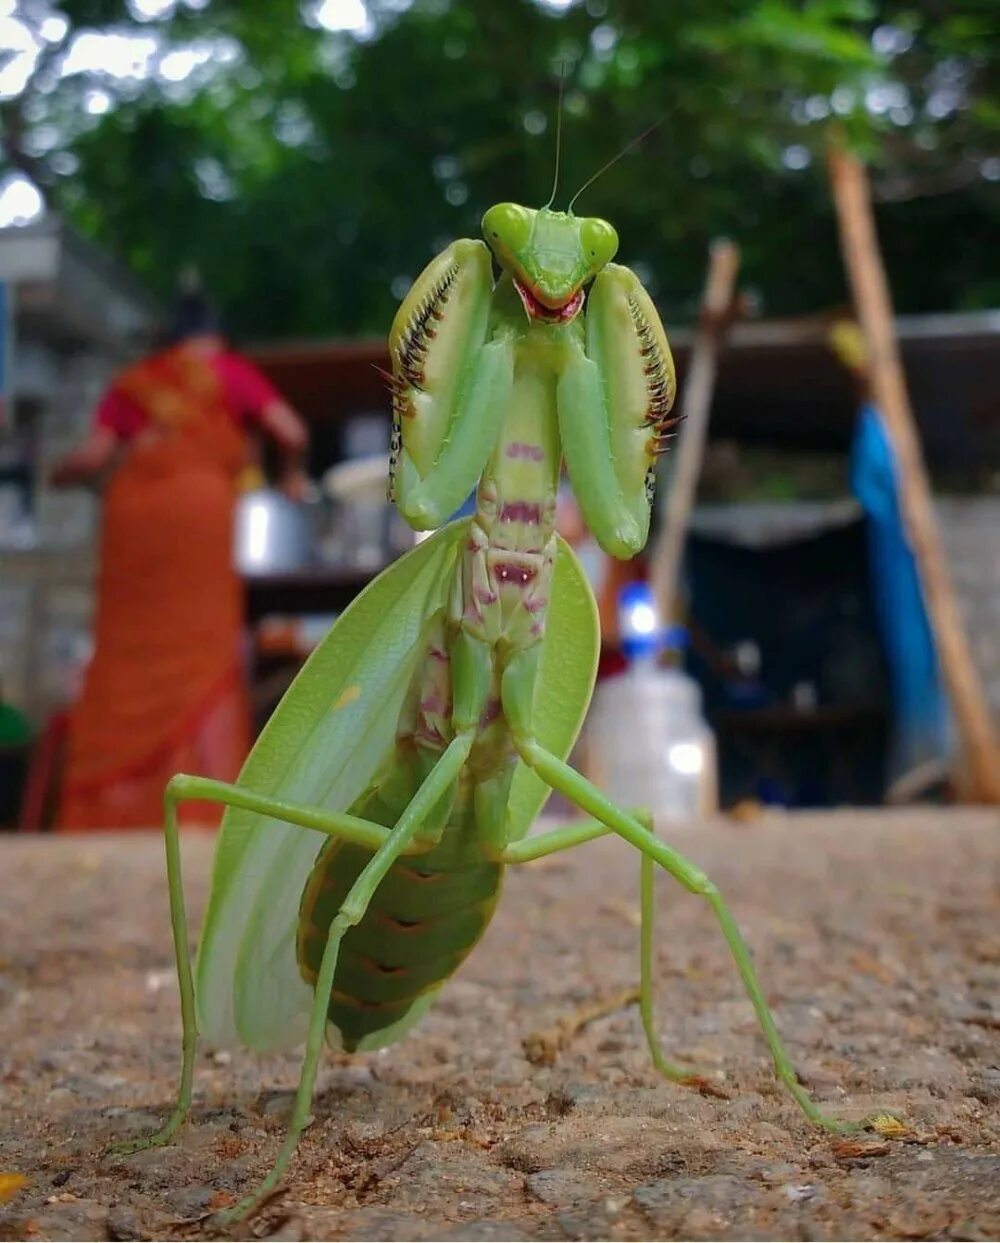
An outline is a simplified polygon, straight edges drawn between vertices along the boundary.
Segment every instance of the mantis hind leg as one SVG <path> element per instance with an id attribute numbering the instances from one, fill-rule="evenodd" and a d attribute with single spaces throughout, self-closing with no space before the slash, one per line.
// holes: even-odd
<path id="1" fill-rule="evenodd" d="M 654 860 L 644 852 L 640 862 L 640 892 L 641 914 L 640 941 L 640 1013 L 644 1032 L 652 1061 L 657 1071 L 670 1080 L 706 1093 L 717 1094 L 718 1090 L 705 1075 L 670 1060 L 665 1056 L 656 1027 L 654 1006 L 653 951 L 655 921 Z M 646 823 L 646 828 L 652 829 L 651 818 L 637 812 L 636 819 Z"/>
<path id="2" fill-rule="evenodd" d="M 809 1120 L 832 1132 L 853 1131 L 864 1125 L 843 1123 L 824 1114 L 799 1081 L 764 996 L 746 943 L 738 926 L 717 888 L 701 870 L 658 838 L 638 819 L 617 806 L 573 768 L 531 739 L 518 736 L 516 742 L 520 756 L 552 789 L 557 790 L 639 850 L 644 857 L 664 868 L 690 892 L 704 898 L 715 914 L 757 1016 L 778 1076 Z"/>
<path id="3" fill-rule="evenodd" d="M 653 860 L 643 853 L 641 857 L 640 892 L 641 896 L 640 975 L 639 1001 L 642 1024 L 652 1060 L 657 1070 L 670 1080 L 714 1094 L 718 1091 L 705 1076 L 671 1061 L 664 1055 L 655 1022 L 653 987 L 653 941 L 655 916 Z M 583 844 L 612 831 L 606 823 L 595 819 L 569 825 L 513 843 L 503 853 L 503 861 L 508 864 L 524 863 Z M 652 816 L 646 809 L 634 809 L 631 813 L 639 822 L 652 831 Z"/>
<path id="4" fill-rule="evenodd" d="M 389 837 L 389 829 L 354 816 L 289 804 L 260 795 L 239 786 L 201 777 L 178 774 L 168 783 L 164 795 L 164 831 L 171 919 L 180 995 L 183 1031 L 181 1078 L 175 1107 L 163 1128 L 149 1136 L 116 1144 L 108 1150 L 114 1155 L 124 1155 L 167 1144 L 185 1120 L 190 1107 L 198 1036 L 195 992 L 187 928 L 187 920 L 180 854 L 177 811 L 179 803 L 193 799 L 249 809 L 291 823 L 321 831 L 377 849 Z"/>

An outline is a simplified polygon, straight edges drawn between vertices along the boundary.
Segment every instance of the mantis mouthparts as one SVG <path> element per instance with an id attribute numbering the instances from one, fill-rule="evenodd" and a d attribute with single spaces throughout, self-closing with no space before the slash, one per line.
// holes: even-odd
<path id="1" fill-rule="evenodd" d="M 554 323 L 568 323 L 578 314 L 584 304 L 585 294 L 582 287 L 575 292 L 565 304 L 555 308 L 546 305 L 526 286 L 515 278 L 514 284 L 529 318 Z"/>

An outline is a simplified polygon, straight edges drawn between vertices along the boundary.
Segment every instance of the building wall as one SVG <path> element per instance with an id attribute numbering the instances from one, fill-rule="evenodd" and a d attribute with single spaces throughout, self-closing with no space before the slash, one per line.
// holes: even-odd
<path id="1" fill-rule="evenodd" d="M 5 698 L 28 712 L 37 723 L 42 724 L 50 711 L 74 697 L 78 687 L 78 669 L 89 653 L 93 606 L 94 549 L 83 547 L 66 550 L 40 547 L 32 550 L 0 551 L 0 680 Z"/>
<path id="2" fill-rule="evenodd" d="M 32 505 L 33 538 L 25 547 L 0 539 L 0 686 L 4 697 L 29 714 L 39 724 L 76 693 L 77 680 L 72 673 L 90 649 L 99 500 L 91 488 L 53 489 L 47 481 L 52 464 L 83 437 L 91 423 L 95 406 L 119 364 L 119 358 L 104 349 L 54 340 L 20 325 L 16 371 L 20 427 L 33 443 L 37 476 Z"/>
<path id="3" fill-rule="evenodd" d="M 1000 494 L 962 497 L 938 497 L 936 507 L 945 551 L 976 666 L 983 681 L 995 720 L 1000 721 Z"/>

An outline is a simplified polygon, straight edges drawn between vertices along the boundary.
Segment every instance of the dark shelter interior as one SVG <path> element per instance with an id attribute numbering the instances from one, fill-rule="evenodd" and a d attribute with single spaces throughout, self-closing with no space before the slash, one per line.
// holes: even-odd
<path id="1" fill-rule="evenodd" d="M 767 542 L 750 546 L 734 532 L 693 535 L 687 550 L 691 642 L 687 665 L 702 687 L 706 717 L 716 733 L 719 756 L 720 802 L 726 807 L 747 799 L 793 807 L 827 807 L 846 803 L 871 804 L 882 801 L 889 734 L 888 691 L 883 657 L 872 605 L 863 516 L 802 533 L 774 532 Z"/>

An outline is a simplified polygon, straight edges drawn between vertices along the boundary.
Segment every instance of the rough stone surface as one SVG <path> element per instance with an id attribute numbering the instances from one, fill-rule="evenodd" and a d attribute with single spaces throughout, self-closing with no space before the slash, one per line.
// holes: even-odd
<path id="1" fill-rule="evenodd" d="M 670 831 L 669 838 L 706 868 L 725 892 L 754 950 L 766 992 L 801 1074 L 826 1109 L 843 1119 L 891 1109 L 908 1123 L 902 1140 L 868 1134 L 840 1140 L 810 1126 L 774 1081 L 754 1017 L 707 908 L 664 877 L 658 883 L 659 1022 L 669 1054 L 718 1075 L 728 1101 L 660 1082 L 651 1068 L 636 1009 L 618 1010 L 587 1025 L 549 1067 L 526 1062 L 521 1040 L 597 997 L 618 992 L 637 975 L 638 867 L 626 845 L 607 839 L 512 873 L 494 925 L 419 1030 L 381 1055 L 327 1057 L 310 1126 L 283 1188 L 237 1236 L 276 1239 L 918 1239 L 986 1239 L 1000 1237 L 1000 820 L 995 814 L 926 811 L 777 817 Z M 297 1058 L 205 1050 L 199 1056 L 193 1119 L 171 1147 L 126 1158 L 103 1156 L 108 1143 L 152 1128 L 171 1106 L 179 1054 L 179 1019 L 159 836 L 0 839 L 0 1172 L 21 1172 L 31 1183 L 0 1209 L 0 1239 L 201 1239 L 214 1233 L 206 1215 L 242 1195 L 264 1174 L 277 1149 L 297 1075 Z M 183 842 L 192 917 L 205 902 L 212 841 L 195 833 Z"/>

